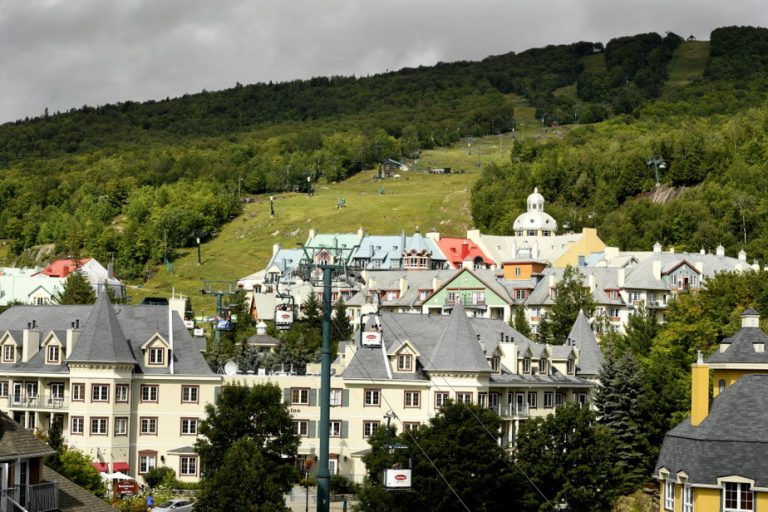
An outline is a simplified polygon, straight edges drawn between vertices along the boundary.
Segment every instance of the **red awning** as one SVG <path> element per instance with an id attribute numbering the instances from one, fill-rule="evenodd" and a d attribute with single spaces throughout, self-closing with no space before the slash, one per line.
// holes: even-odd
<path id="1" fill-rule="evenodd" d="M 112 464 L 113 468 L 113 472 L 125 472 L 129 471 L 130 465 L 126 462 L 115 462 Z"/>
<path id="2" fill-rule="evenodd" d="M 92 462 L 93 467 L 94 467 L 100 472 L 108 472 L 109 468 L 107 463 L 96 462 Z"/>

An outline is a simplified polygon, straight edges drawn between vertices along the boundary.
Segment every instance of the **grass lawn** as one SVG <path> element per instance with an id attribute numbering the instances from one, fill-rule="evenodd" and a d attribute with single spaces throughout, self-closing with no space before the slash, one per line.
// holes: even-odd
<path id="1" fill-rule="evenodd" d="M 710 45 L 708 41 L 684 41 L 677 49 L 667 67 L 668 78 L 665 84 L 662 96 L 669 94 L 675 90 L 686 86 L 693 80 L 702 76 L 707 64 L 709 56 L 709 49 Z"/>

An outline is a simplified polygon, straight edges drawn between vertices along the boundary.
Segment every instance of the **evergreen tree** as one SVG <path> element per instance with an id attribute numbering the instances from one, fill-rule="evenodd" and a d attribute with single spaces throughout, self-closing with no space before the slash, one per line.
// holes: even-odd
<path id="1" fill-rule="evenodd" d="M 332 319 L 331 326 L 331 337 L 334 342 L 347 341 L 351 339 L 353 333 L 353 329 L 347 314 L 347 308 L 342 297 L 338 302 L 335 309 L 335 314 Z"/>
<path id="2" fill-rule="evenodd" d="M 58 419 L 62 417 L 59 415 L 51 421 L 47 436 L 47 441 L 49 445 L 56 452 L 45 459 L 46 466 L 47 465 L 58 472 L 60 465 L 60 457 L 64 450 L 63 427 L 62 422 Z"/>
<path id="3" fill-rule="evenodd" d="M 62 305 L 83 304 L 93 304 L 97 298 L 91 285 L 80 270 L 70 273 L 67 277 L 60 292 L 54 297 L 54 301 L 58 304 Z"/>
<path id="4" fill-rule="evenodd" d="M 530 326 L 526 317 L 525 310 L 523 306 L 519 306 L 515 307 L 514 315 L 510 322 L 510 326 L 526 337 L 530 338 L 532 334 Z"/>
<path id="5" fill-rule="evenodd" d="M 575 321 L 580 310 L 584 310 L 587 317 L 591 316 L 595 306 L 591 291 L 583 286 L 584 275 L 575 267 L 569 265 L 565 269 L 562 277 L 555 286 L 555 300 L 550 313 L 540 324 L 540 340 L 552 344 L 559 345 L 563 344 Z"/>
<path id="6" fill-rule="evenodd" d="M 315 294 L 311 292 L 301 307 L 301 309 L 304 315 L 303 321 L 305 322 L 314 328 L 321 329 L 322 325 L 322 318 L 321 305 Z"/>
<path id="7" fill-rule="evenodd" d="M 615 350 L 608 350 L 600 373 L 600 384 L 595 391 L 595 403 L 600 423 L 608 427 L 617 442 L 614 451 L 616 471 L 622 480 L 618 488 L 619 494 L 630 494 L 646 482 L 653 468 L 648 465 L 653 463 L 648 456 L 650 452 L 644 426 L 645 422 L 639 406 L 643 391 L 643 381 L 642 368 L 632 352 L 619 353 Z"/>

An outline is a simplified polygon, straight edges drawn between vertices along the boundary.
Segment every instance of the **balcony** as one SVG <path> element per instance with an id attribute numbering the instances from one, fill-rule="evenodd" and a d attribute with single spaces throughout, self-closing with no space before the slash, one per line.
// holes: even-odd
<path id="1" fill-rule="evenodd" d="M 503 418 L 516 418 L 516 419 L 529 417 L 529 409 L 527 404 L 509 404 L 507 405 L 500 405 L 490 406 L 488 407 Z"/>
<path id="2" fill-rule="evenodd" d="M 51 409 L 63 409 L 69 406 L 68 399 L 61 396 L 46 394 L 32 396 L 22 393 L 20 394 L 12 394 L 7 397 L 7 403 L 9 408 Z"/>
<path id="3" fill-rule="evenodd" d="M 648 308 L 655 309 L 667 308 L 667 305 L 665 302 L 656 300 L 649 300 L 648 303 Z"/>
<path id="4" fill-rule="evenodd" d="M 478 296 L 474 297 L 470 296 L 460 296 L 458 297 L 446 297 L 444 302 L 444 306 L 451 307 L 460 304 L 467 308 L 487 309 L 486 301 L 484 296 Z"/>
<path id="5" fill-rule="evenodd" d="M 53 512 L 59 510 L 58 495 L 58 482 L 45 482 L 32 485 L 19 485 L 6 489 L 0 490 L 0 512 Z"/>

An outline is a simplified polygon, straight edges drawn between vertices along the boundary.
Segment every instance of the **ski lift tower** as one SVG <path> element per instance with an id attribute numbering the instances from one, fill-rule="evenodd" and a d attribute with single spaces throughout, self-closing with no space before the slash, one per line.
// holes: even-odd
<path id="1" fill-rule="evenodd" d="M 216 310 L 217 322 L 214 328 L 216 344 L 220 342 L 221 330 L 231 330 L 231 319 L 222 320 L 224 311 L 223 300 L 224 295 L 230 297 L 235 295 L 238 289 L 237 284 L 229 281 L 213 281 L 205 280 L 200 294 L 207 295 L 214 295 L 216 302 Z"/>
<path id="2" fill-rule="evenodd" d="M 300 244 L 304 251 L 304 263 L 300 264 L 296 272 L 302 279 L 316 286 L 322 279 L 323 293 L 322 307 L 323 311 L 322 332 L 321 368 L 320 413 L 319 436 L 319 454 L 317 480 L 317 512 L 329 512 L 330 506 L 329 436 L 330 409 L 331 341 L 331 333 L 332 289 L 334 280 L 342 279 L 348 283 L 351 277 L 342 251 L 338 251 L 334 259 L 334 263 L 314 263 L 306 247 Z"/>

